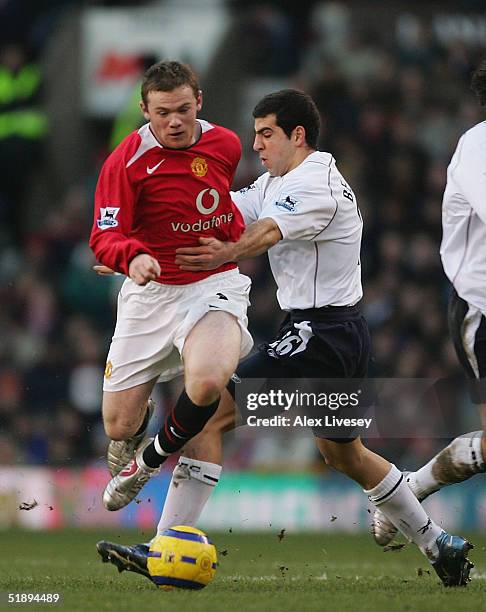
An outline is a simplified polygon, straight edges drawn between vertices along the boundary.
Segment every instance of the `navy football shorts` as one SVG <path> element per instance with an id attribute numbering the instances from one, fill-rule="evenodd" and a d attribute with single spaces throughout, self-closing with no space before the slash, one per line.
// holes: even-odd
<path id="1" fill-rule="evenodd" d="M 486 317 L 476 308 L 460 297 L 453 288 L 448 310 L 448 321 L 450 333 L 458 358 L 468 378 L 471 401 L 476 404 L 486 403 Z"/>
<path id="2" fill-rule="evenodd" d="M 237 367 L 236 374 L 239 379 L 279 379 L 283 380 L 296 379 L 366 379 L 370 354 L 370 336 L 366 321 L 356 306 L 350 307 L 327 307 L 289 312 L 282 323 L 274 341 L 265 343 L 258 347 L 258 352 L 247 358 Z M 330 437 L 328 429 L 325 436 L 317 429 L 313 429 L 314 435 L 320 437 L 343 443 L 356 439 L 356 435 L 348 437 Z M 227 388 L 235 398 L 235 382 L 231 380 Z"/>

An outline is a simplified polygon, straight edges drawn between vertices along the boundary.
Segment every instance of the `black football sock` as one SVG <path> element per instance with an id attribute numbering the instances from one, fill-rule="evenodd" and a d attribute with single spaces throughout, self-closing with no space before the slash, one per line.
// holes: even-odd
<path id="1" fill-rule="evenodd" d="M 169 455 L 181 449 L 188 441 L 202 430 L 207 422 L 216 411 L 219 404 L 219 398 L 209 405 L 205 406 L 199 406 L 193 403 L 184 390 L 175 405 L 166 418 L 164 424 L 151 444 L 147 446 L 143 453 L 143 460 L 148 467 L 154 468 L 160 466 Z"/>

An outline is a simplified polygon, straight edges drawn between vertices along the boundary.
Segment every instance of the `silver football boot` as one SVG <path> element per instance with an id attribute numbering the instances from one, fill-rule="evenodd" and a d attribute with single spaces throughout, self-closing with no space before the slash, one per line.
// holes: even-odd
<path id="1" fill-rule="evenodd" d="M 136 450 L 143 440 L 146 434 L 148 424 L 153 414 L 155 407 L 155 402 L 150 398 L 147 404 L 147 412 L 148 414 L 147 425 L 142 432 L 135 435 L 126 440 L 117 441 L 111 440 L 108 447 L 107 454 L 107 462 L 110 473 L 112 477 L 118 475 L 134 456 Z"/>
<path id="2" fill-rule="evenodd" d="M 153 440 L 153 438 L 147 438 L 136 450 L 135 455 L 121 471 L 108 482 L 103 494 L 103 503 L 106 509 L 110 511 L 116 511 L 128 505 L 136 496 L 149 479 L 160 471 L 160 466 L 156 468 L 151 468 L 144 463 L 142 455 L 145 449 Z"/>
<path id="3" fill-rule="evenodd" d="M 376 544 L 382 547 L 387 546 L 395 537 L 398 531 L 394 524 L 387 518 L 379 508 L 375 508 L 373 515 L 373 519 L 371 525 L 371 533 Z"/>

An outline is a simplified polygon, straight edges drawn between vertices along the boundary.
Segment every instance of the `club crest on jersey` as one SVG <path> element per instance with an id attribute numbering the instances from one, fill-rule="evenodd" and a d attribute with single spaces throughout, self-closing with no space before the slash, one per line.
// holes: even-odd
<path id="1" fill-rule="evenodd" d="M 279 200 L 274 203 L 278 207 L 283 208 L 289 211 L 290 212 L 295 212 L 300 202 L 297 199 L 290 195 L 288 195 L 283 199 Z"/>
<path id="2" fill-rule="evenodd" d="M 191 165 L 191 169 L 194 174 L 199 177 L 203 177 L 207 174 L 208 168 L 207 163 L 205 159 L 200 157 L 193 158 Z"/>
<path id="3" fill-rule="evenodd" d="M 101 219 L 97 220 L 97 224 L 98 228 L 103 230 L 112 227 L 117 227 L 119 223 L 116 218 L 120 209 L 119 207 L 108 207 L 103 208 L 101 206 L 100 211 Z"/>

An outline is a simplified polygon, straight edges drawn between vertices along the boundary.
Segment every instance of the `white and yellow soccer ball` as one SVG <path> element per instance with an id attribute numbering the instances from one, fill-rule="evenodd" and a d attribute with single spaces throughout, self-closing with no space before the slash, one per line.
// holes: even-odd
<path id="1" fill-rule="evenodd" d="M 148 555 L 147 564 L 149 572 L 154 583 L 161 588 L 167 590 L 175 588 L 190 589 L 202 589 L 214 578 L 217 562 L 217 556 L 216 549 L 205 533 L 196 528 L 187 526 L 174 526 L 166 530 L 152 541 Z"/>

